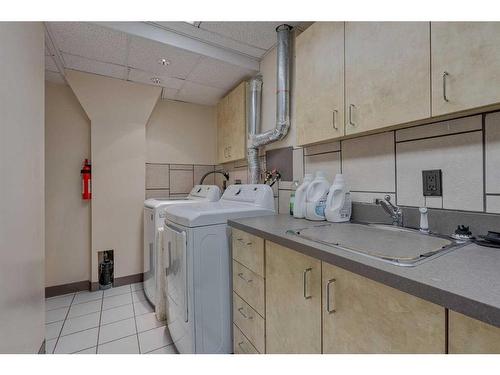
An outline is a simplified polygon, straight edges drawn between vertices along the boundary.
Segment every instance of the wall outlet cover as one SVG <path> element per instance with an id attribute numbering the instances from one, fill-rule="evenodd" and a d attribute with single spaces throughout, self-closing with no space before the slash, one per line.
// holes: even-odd
<path id="1" fill-rule="evenodd" d="M 422 170 L 423 192 L 423 196 L 442 196 L 442 171 L 439 169 L 435 170 Z"/>

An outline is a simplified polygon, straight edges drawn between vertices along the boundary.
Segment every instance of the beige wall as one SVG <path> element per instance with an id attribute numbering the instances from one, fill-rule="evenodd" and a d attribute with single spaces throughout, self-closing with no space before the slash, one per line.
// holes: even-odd
<path id="1" fill-rule="evenodd" d="M 93 195 L 92 206 L 92 235 L 91 282 L 98 282 L 97 263 L 97 252 L 113 248 L 115 252 L 115 277 L 119 277 L 142 273 L 142 213 L 145 194 L 145 179 L 146 145 L 145 126 L 160 95 L 160 88 L 75 71 L 67 70 L 66 76 L 70 85 L 91 121 L 91 147 Z"/>
<path id="2" fill-rule="evenodd" d="M 44 251 L 44 36 L 42 23 L 0 23 L 0 177 L 0 284 L 2 289 L 0 293 L 0 353 L 37 353 L 44 339 L 44 267 L 43 263 Z"/>
<path id="3" fill-rule="evenodd" d="M 156 105 L 146 128 L 146 159 L 148 163 L 204 164 L 216 164 L 216 128 L 215 107 L 165 100 L 160 100 Z"/>
<path id="4" fill-rule="evenodd" d="M 45 266 L 46 274 L 45 283 L 46 287 L 81 281 L 90 280 L 90 241 L 91 235 L 90 230 L 91 202 L 81 200 L 81 182 L 80 171 L 83 159 L 90 158 L 90 121 L 74 94 L 69 86 L 61 84 L 46 82 L 45 91 Z"/>

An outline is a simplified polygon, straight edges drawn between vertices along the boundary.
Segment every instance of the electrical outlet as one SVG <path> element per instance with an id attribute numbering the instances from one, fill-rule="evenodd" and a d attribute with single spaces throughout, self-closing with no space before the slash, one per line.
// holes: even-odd
<path id="1" fill-rule="evenodd" d="M 442 172 L 439 168 L 438 170 L 426 170 L 422 171 L 423 187 L 423 196 L 442 196 Z"/>

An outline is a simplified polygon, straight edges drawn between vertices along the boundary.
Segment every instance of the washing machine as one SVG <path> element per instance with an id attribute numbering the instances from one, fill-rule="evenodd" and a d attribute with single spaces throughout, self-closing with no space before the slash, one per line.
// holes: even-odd
<path id="1" fill-rule="evenodd" d="M 275 215 L 273 193 L 270 186 L 258 184 L 247 185 L 232 185 L 226 190 L 218 202 L 207 203 L 203 202 L 189 205 L 167 207 L 165 211 L 164 241 L 165 255 L 164 263 L 166 267 L 167 323 L 173 341 L 179 353 L 232 353 L 232 291 L 230 237 L 227 221 L 233 219 L 270 215 Z"/>
<path id="2" fill-rule="evenodd" d="M 221 195 L 220 188 L 214 185 L 196 185 L 185 199 L 147 199 L 144 203 L 144 247 L 143 251 L 144 255 L 143 281 L 145 294 L 151 304 L 155 305 L 156 289 L 156 272 L 157 252 L 159 229 L 164 226 L 165 208 L 170 205 L 189 204 L 204 201 L 211 202 L 219 200 Z"/>

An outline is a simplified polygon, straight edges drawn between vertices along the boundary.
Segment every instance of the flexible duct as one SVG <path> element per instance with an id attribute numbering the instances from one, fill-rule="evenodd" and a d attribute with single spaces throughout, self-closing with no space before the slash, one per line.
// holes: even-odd
<path id="1" fill-rule="evenodd" d="M 262 78 L 259 76 L 252 78 L 249 83 L 248 124 L 248 143 L 247 155 L 250 183 L 258 183 L 260 175 L 260 166 L 258 152 L 260 147 L 281 140 L 287 135 L 290 125 L 290 79 L 291 33 L 292 27 L 288 25 L 284 24 L 276 27 L 277 35 L 277 76 L 276 99 L 276 124 L 275 128 L 259 134 L 260 128 Z"/>

